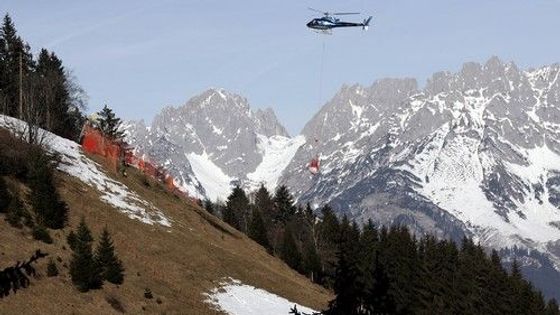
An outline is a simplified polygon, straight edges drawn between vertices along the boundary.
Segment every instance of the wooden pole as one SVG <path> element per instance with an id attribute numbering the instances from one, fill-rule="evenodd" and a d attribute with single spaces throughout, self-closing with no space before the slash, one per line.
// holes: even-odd
<path id="1" fill-rule="evenodd" d="M 23 119 L 23 72 L 22 57 L 22 53 L 20 50 L 19 55 L 19 119 Z"/>

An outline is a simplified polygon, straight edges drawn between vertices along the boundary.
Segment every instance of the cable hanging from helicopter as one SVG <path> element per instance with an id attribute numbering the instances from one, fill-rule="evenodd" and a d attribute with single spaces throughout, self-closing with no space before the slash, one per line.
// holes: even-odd
<path id="1" fill-rule="evenodd" d="M 331 34 L 332 29 L 336 28 L 351 27 L 362 27 L 363 30 L 368 30 L 369 24 L 372 20 L 372 16 L 370 16 L 361 23 L 348 22 L 342 21 L 335 16 L 348 15 L 355 15 L 361 13 L 353 12 L 343 12 L 331 13 L 317 10 L 312 8 L 307 9 L 317 12 L 322 13 L 323 17 L 313 19 L 306 24 L 309 29 L 326 34 Z M 312 146 L 313 153 L 310 161 L 307 165 L 308 171 L 313 175 L 320 173 L 320 164 L 321 156 L 319 142 L 322 137 L 324 126 L 324 121 L 323 124 L 318 132 L 319 134 L 315 131 L 314 143 Z M 325 49 L 325 43 L 323 40 L 321 59 L 319 85 L 319 103 L 321 102 L 324 61 Z"/>

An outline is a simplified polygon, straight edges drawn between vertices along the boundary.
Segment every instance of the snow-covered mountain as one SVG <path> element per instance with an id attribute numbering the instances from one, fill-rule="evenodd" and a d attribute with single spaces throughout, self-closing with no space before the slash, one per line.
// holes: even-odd
<path id="1" fill-rule="evenodd" d="M 302 146 L 280 180 L 297 193 L 300 201 L 320 204 L 329 202 L 337 209 L 359 220 L 371 219 L 384 224 L 406 224 L 419 234 L 427 232 L 457 239 L 464 235 L 471 236 L 485 246 L 495 248 L 516 246 L 541 252 L 560 271 L 560 68 L 559 64 L 526 71 L 520 70 L 514 63 L 505 63 L 493 57 L 486 64 L 468 63 L 457 73 L 442 72 L 435 74 L 422 89 L 413 79 L 381 80 L 368 87 L 346 86 L 304 127 L 303 136 L 320 139 L 316 144 Z M 306 176 L 300 165 L 317 153 L 321 154 L 322 170 L 320 176 Z"/>
<path id="2" fill-rule="evenodd" d="M 522 260 L 525 266 L 538 273 L 546 265 L 548 275 L 539 284 L 548 296 L 560 294 L 548 281 L 553 277 L 560 278 L 560 65 L 556 64 L 537 69 L 521 70 L 514 64 L 491 58 L 486 64 L 466 63 L 458 73 L 438 72 L 421 88 L 414 79 L 383 79 L 368 87 L 357 85 L 343 87 L 310 121 L 299 136 L 290 138 L 271 112 L 252 111 L 242 97 L 215 88 L 193 98 L 184 107 L 164 109 L 149 128 L 137 122 L 128 126 L 129 138 L 133 144 L 172 170 L 187 190 L 213 199 L 226 197 L 232 183 L 237 181 L 250 188 L 263 181 L 271 190 L 279 184 L 286 184 L 300 201 L 320 205 L 328 202 L 337 210 L 357 220 L 371 219 L 382 224 L 405 224 L 418 234 L 434 233 L 442 237 L 458 239 L 468 235 L 489 248 L 518 247 L 514 254 L 529 250 Z M 309 174 L 305 166 L 316 154 L 321 156 L 321 174 L 314 176 Z"/>
<path id="3" fill-rule="evenodd" d="M 281 174 L 297 150 L 305 141 L 302 136 L 290 138 L 284 127 L 279 123 L 272 109 L 252 111 L 246 99 L 238 95 L 219 89 L 211 89 L 190 99 L 184 106 L 164 108 L 160 114 L 156 116 L 151 126 L 147 127 L 144 122 L 129 122 L 124 126 L 127 136 L 127 141 L 133 145 L 137 151 L 144 154 L 158 164 L 166 167 L 177 180 L 177 184 L 192 195 L 213 200 L 226 198 L 234 184 L 238 183 L 253 188 L 262 183 L 273 190 Z"/>

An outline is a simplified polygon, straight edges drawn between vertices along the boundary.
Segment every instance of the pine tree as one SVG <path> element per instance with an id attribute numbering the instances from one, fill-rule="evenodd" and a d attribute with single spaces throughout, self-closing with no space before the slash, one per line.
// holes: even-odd
<path id="1" fill-rule="evenodd" d="M 360 262 L 358 258 L 360 254 L 359 247 L 360 232 L 356 224 L 351 224 L 345 214 L 340 225 L 340 241 L 338 242 L 337 261 L 334 277 L 334 283 L 333 287 L 336 297 L 329 305 L 330 314 L 360 314 L 362 307 L 362 300 L 364 296 L 362 279 L 361 278 Z"/>
<path id="2" fill-rule="evenodd" d="M 296 208 L 293 201 L 293 197 L 290 193 L 288 189 L 285 185 L 281 185 L 276 191 L 274 198 L 274 202 L 276 210 L 275 209 L 276 215 L 276 220 L 279 220 L 280 222 L 287 223 L 296 212 Z"/>
<path id="3" fill-rule="evenodd" d="M 329 205 L 325 205 L 321 210 L 322 217 L 322 221 L 320 225 L 320 237 L 322 242 L 326 244 L 336 244 L 339 240 L 340 223 L 333 210 Z"/>
<path id="4" fill-rule="evenodd" d="M 249 201 L 245 193 L 241 187 L 237 186 L 233 188 L 232 193 L 228 197 L 224 211 L 223 218 L 224 222 L 228 223 L 233 227 L 241 231 L 247 232 L 249 204 Z"/>
<path id="5" fill-rule="evenodd" d="M 99 127 L 103 134 L 111 139 L 117 140 L 122 139 L 124 135 L 123 131 L 119 130 L 121 123 L 121 119 L 116 116 L 112 109 L 105 105 L 103 109 L 98 113 L 99 117 L 98 122 Z"/>
<path id="6" fill-rule="evenodd" d="M 59 272 L 57 267 L 56 264 L 52 258 L 50 258 L 47 267 L 47 276 L 49 277 L 53 277 L 58 276 Z"/>
<path id="7" fill-rule="evenodd" d="M 256 208 L 262 213 L 263 219 L 267 225 L 271 224 L 274 218 L 274 213 L 273 215 L 274 207 L 274 201 L 271 196 L 269 192 L 264 185 L 261 185 L 255 194 L 255 199 L 254 204 Z"/>
<path id="8" fill-rule="evenodd" d="M 102 233 L 96 252 L 96 258 L 97 262 L 102 269 L 102 278 L 107 281 L 114 284 L 122 284 L 124 279 L 124 269 L 121 261 L 116 256 L 113 243 L 109 233 L 106 227 L 105 227 Z"/>
<path id="9" fill-rule="evenodd" d="M 37 240 L 43 241 L 43 242 L 48 244 L 52 244 L 53 241 L 48 231 L 43 225 L 39 224 L 38 224 L 33 227 L 32 234 L 34 239 Z"/>
<path id="10" fill-rule="evenodd" d="M 51 163 L 52 158 L 37 148 L 30 153 L 30 161 L 28 178 L 30 187 L 32 191 L 30 197 L 32 205 L 37 217 L 37 223 L 41 224 L 52 229 L 59 229 L 63 228 L 67 221 L 68 210 L 66 203 L 63 202 L 57 192 L 54 181 L 53 167 Z"/>
<path id="11" fill-rule="evenodd" d="M 76 139 L 77 134 L 79 133 L 78 124 L 75 120 L 73 113 L 75 109 L 72 98 L 67 75 L 61 60 L 54 53 L 42 48 L 34 71 L 37 76 L 37 84 L 40 91 L 37 101 L 42 105 L 42 109 L 40 113 L 41 118 L 40 122 L 42 127 L 60 136 L 71 139 Z"/>
<path id="12" fill-rule="evenodd" d="M 317 283 L 321 283 L 321 260 L 318 254 L 314 243 L 312 238 L 308 238 L 306 242 L 304 242 L 303 251 L 303 268 L 306 274 L 313 282 Z"/>
<path id="13" fill-rule="evenodd" d="M 361 293 L 358 289 L 357 283 L 358 275 L 356 267 L 346 254 L 342 252 L 339 252 L 339 257 L 335 273 L 334 292 L 336 295 L 335 299 L 329 303 L 329 312 L 326 314 L 359 314 Z"/>
<path id="14" fill-rule="evenodd" d="M 69 246 L 71 250 L 75 250 L 76 248 L 77 237 L 75 232 L 74 231 L 70 231 L 67 237 L 67 243 Z"/>
<path id="15" fill-rule="evenodd" d="M 333 283 L 332 280 L 334 276 L 337 259 L 337 251 L 340 233 L 340 224 L 338 219 L 334 213 L 334 211 L 330 206 L 326 205 L 321 209 L 321 221 L 318 226 L 317 248 L 321 258 L 322 266 L 322 271 L 325 276 L 324 284 L 328 287 L 332 287 Z"/>
<path id="16" fill-rule="evenodd" d="M 208 213 L 213 214 L 215 213 L 214 205 L 210 199 L 205 199 L 203 202 L 203 207 Z"/>
<path id="17" fill-rule="evenodd" d="M 72 257 L 70 264 L 70 273 L 73 283 L 80 292 L 85 292 L 91 289 L 99 289 L 102 285 L 102 270 L 95 258 L 92 249 L 93 238 L 89 229 L 86 224 L 84 219 L 82 218 L 76 234 L 75 250 L 73 250 Z"/>
<path id="18" fill-rule="evenodd" d="M 12 226 L 18 228 L 23 228 L 22 220 L 25 216 L 25 210 L 21 201 L 16 195 L 11 200 L 7 208 L 6 216 L 5 220 Z"/>
<path id="19" fill-rule="evenodd" d="M 272 252 L 272 248 L 269 242 L 264 222 L 262 218 L 260 210 L 254 208 L 252 214 L 251 223 L 250 223 L 248 232 L 248 236 L 256 242 L 262 246 L 270 253 Z"/>
<path id="20" fill-rule="evenodd" d="M 10 116 L 24 119 L 23 115 L 26 111 L 23 103 L 23 113 L 20 113 L 19 103 L 19 90 L 22 88 L 20 80 L 20 63 L 23 76 L 22 80 L 24 84 L 29 81 L 30 75 L 34 66 L 29 46 L 18 36 L 15 26 L 10 16 L 6 14 L 3 20 L 2 27 L 0 31 L 0 60 L 2 60 L 0 72 L 0 92 L 3 99 L 0 99 L 0 111 Z"/>
<path id="21" fill-rule="evenodd" d="M 366 293 L 366 300 L 368 303 L 364 306 L 369 312 L 369 314 L 396 314 L 396 308 L 392 297 L 389 293 L 390 287 L 390 281 L 383 263 L 379 260 L 380 252 L 377 252 L 376 257 L 373 283 L 374 283 L 372 290 Z"/>
<path id="22" fill-rule="evenodd" d="M 301 271 L 301 255 L 292 234 L 292 230 L 288 227 L 285 228 L 282 246 L 281 251 L 281 257 L 286 264 L 296 271 Z"/>
<path id="23" fill-rule="evenodd" d="M 4 178 L 0 176 L 0 213 L 5 213 L 7 209 L 7 208 L 11 201 L 11 197 L 8 191 Z"/>

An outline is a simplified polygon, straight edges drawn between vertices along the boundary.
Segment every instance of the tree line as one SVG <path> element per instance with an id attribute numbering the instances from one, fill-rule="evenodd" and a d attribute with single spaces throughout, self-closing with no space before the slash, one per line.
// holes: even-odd
<path id="1" fill-rule="evenodd" d="M 256 192 L 248 195 L 239 187 L 235 187 L 224 204 L 203 201 L 203 205 L 208 211 L 221 216 L 225 222 L 245 233 L 272 254 L 281 258 L 288 266 L 310 278 L 314 282 L 333 290 L 336 296 L 321 314 L 338 315 L 407 314 L 560 314 L 557 302 L 553 299 L 548 301 L 532 284 L 523 278 L 517 260 L 506 270 L 497 251 L 493 251 L 489 255 L 482 246 L 465 237 L 460 244 L 449 240 L 439 240 L 430 235 L 417 238 L 405 226 L 379 227 L 370 221 L 362 226 L 344 216 L 339 218 L 331 207 L 326 205 L 316 211 L 308 204 L 304 207 L 295 204 L 293 197 L 285 186 L 281 186 L 272 194 L 262 185 Z M 291 314 L 300 314 L 296 308 L 291 308 Z"/>
<path id="2" fill-rule="evenodd" d="M 60 58 L 55 53 L 42 48 L 35 58 L 31 51 L 31 47 L 20 37 L 10 16 L 6 13 L 0 31 L 0 113 L 21 119 L 33 126 L 43 128 L 63 137 L 74 140 L 78 139 L 84 119 L 82 112 L 85 108 L 86 95 L 70 72 L 65 68 Z"/>

